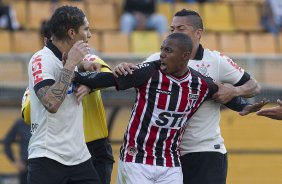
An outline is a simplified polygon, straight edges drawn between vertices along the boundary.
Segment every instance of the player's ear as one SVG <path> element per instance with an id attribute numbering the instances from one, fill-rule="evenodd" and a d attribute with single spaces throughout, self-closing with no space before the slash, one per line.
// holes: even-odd
<path id="1" fill-rule="evenodd" d="M 191 53 L 192 52 L 184 52 L 183 55 L 184 60 L 187 61 L 189 60 Z"/>
<path id="2" fill-rule="evenodd" d="M 76 33 L 74 29 L 70 28 L 68 31 L 68 36 L 73 40 L 75 37 Z"/>
<path id="3" fill-rule="evenodd" d="M 197 29 L 195 33 L 198 39 L 201 39 L 203 31 L 203 29 Z"/>

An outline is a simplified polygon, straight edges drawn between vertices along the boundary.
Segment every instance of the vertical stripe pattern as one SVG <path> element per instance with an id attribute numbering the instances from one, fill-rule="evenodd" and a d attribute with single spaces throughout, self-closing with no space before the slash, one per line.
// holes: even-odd
<path id="1" fill-rule="evenodd" d="M 186 126 L 189 119 L 195 112 L 207 97 L 209 92 L 207 82 L 199 76 L 194 74 L 189 71 L 186 75 L 181 78 L 176 78 L 172 76 L 163 74 L 159 69 L 150 79 L 148 82 L 137 89 L 137 99 L 134 105 L 127 129 L 124 138 L 124 142 L 120 151 L 120 160 L 127 162 L 131 162 L 169 167 L 176 167 L 180 166 L 180 156 L 179 145 Z"/>

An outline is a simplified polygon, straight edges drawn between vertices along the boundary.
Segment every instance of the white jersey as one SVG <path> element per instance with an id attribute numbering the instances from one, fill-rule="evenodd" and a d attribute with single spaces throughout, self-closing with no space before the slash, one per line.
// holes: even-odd
<path id="1" fill-rule="evenodd" d="M 193 152 L 205 152 L 212 151 L 217 152 L 226 153 L 226 149 L 224 145 L 224 141 L 222 137 L 219 124 L 220 120 L 220 104 L 213 102 L 215 101 L 205 101 L 191 118 L 183 136 L 181 143 L 181 155 Z M 201 45 L 197 52 L 195 59 L 189 61 L 187 65 L 204 75 L 210 77 L 219 82 L 232 84 L 236 84 L 242 77 L 245 71 L 241 68 L 229 58 L 223 55 L 216 51 L 211 51 L 208 49 L 203 49 Z M 145 62 L 156 60 L 160 58 L 160 54 L 156 53 L 147 58 Z"/>
<path id="2" fill-rule="evenodd" d="M 31 128 L 32 136 L 29 143 L 29 159 L 41 157 L 46 157 L 57 161 L 65 165 L 77 165 L 87 160 L 91 157 L 89 152 L 85 143 L 83 125 L 83 112 L 81 103 L 77 103 L 74 93 L 74 85 L 71 84 L 64 100 L 60 107 L 56 113 L 50 113 L 47 111 L 39 100 L 35 93 L 34 86 L 50 81 L 58 81 L 63 67 L 62 62 L 59 58 L 60 52 L 53 46 L 51 51 L 47 46 L 33 55 L 29 63 L 28 71 L 29 79 L 30 98 L 31 106 Z"/>

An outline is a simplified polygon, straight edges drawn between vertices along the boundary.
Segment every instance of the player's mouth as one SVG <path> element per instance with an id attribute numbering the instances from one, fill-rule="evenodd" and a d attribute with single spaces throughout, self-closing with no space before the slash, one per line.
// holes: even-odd
<path id="1" fill-rule="evenodd" d="M 161 59 L 161 63 L 160 68 L 163 72 L 164 71 L 168 68 L 167 67 L 163 61 Z"/>

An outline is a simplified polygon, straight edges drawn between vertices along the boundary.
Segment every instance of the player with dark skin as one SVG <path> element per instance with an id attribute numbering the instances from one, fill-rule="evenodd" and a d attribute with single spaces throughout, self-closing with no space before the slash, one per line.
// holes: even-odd
<path id="1" fill-rule="evenodd" d="M 282 120 L 282 102 L 279 98 L 277 101 L 278 106 L 277 106 L 270 108 L 263 109 L 257 112 L 256 114 L 259 116 L 265 116 L 265 117 L 277 120 Z"/>

